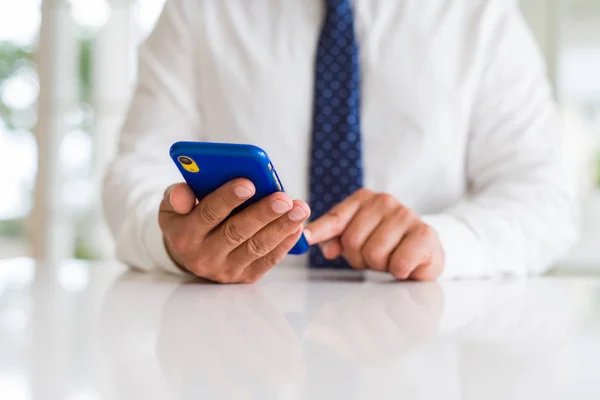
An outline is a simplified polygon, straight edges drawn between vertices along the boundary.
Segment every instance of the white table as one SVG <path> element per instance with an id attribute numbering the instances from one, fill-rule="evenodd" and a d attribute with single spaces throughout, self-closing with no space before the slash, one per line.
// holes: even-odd
<path id="1" fill-rule="evenodd" d="M 185 282 L 169 276 L 151 276 L 128 272 L 122 265 L 69 262 L 59 266 L 37 266 L 29 259 L 0 262 L 0 398 L 4 400 L 187 399 L 388 399 L 600 399 L 600 280 L 589 278 L 549 278 L 487 282 L 397 283 L 382 274 L 359 275 L 286 268 L 276 269 L 256 286 L 220 286 L 199 282 Z"/>

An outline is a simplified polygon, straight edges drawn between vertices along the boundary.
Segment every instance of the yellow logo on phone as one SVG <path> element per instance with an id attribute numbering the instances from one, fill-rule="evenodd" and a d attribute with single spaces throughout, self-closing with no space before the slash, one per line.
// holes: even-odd
<path id="1" fill-rule="evenodd" d="M 194 160 L 189 157 L 185 156 L 179 156 L 178 159 L 179 162 L 186 171 L 193 173 L 198 173 L 200 170 L 198 166 Z"/>

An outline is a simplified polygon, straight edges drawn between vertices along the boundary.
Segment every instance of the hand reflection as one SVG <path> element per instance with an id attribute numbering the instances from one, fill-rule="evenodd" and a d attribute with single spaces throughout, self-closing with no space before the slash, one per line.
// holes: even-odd
<path id="1" fill-rule="evenodd" d="M 335 301 L 326 303 L 320 308 L 315 317 L 309 324 L 305 333 L 306 340 L 329 349 L 346 359 L 359 365 L 378 365 L 391 363 L 401 357 L 408 351 L 427 341 L 435 335 L 443 309 L 443 295 L 439 284 L 434 283 L 409 283 L 401 285 L 386 284 L 359 286 L 357 292 Z"/>
<path id="2" fill-rule="evenodd" d="M 277 392 L 289 382 L 302 377 L 304 373 L 300 344 L 284 317 L 261 292 L 258 286 L 220 286 L 189 284 L 180 287 L 167 302 L 162 313 L 162 321 L 157 347 L 157 355 L 164 374 L 172 385 L 212 398 L 261 398 Z"/>
<path id="3" fill-rule="evenodd" d="M 259 286 L 218 286 L 196 282 L 185 283 L 170 277 L 157 277 L 129 272 L 120 277 L 111 287 L 104 302 L 100 327 L 105 351 L 112 366 L 123 399 L 196 398 L 227 399 L 266 398 L 275 394 L 290 381 L 303 377 L 304 372 L 299 341 L 280 312 L 261 292 Z"/>

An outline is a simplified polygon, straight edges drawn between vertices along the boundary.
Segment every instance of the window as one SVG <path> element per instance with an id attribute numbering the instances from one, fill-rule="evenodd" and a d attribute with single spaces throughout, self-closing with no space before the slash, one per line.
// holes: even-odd
<path id="1" fill-rule="evenodd" d="M 73 68 L 73 77 L 62 75 L 64 87 L 73 87 L 74 99 L 60 116 L 60 133 L 57 170 L 60 176 L 57 182 L 62 209 L 69 211 L 62 214 L 64 241 L 73 242 L 65 247 L 68 257 L 93 258 L 107 256 L 111 250 L 101 250 L 110 246 L 107 236 L 98 242 L 98 235 L 83 221 L 100 220 L 97 196 L 102 164 L 109 156 L 108 151 L 97 160 L 101 148 L 111 148 L 119 121 L 126 104 L 135 69 L 135 47 L 152 28 L 164 4 L 164 0 L 139 0 L 135 2 L 109 2 L 105 0 L 70 0 L 64 7 L 52 2 L 55 8 L 60 7 L 59 16 L 70 31 L 63 32 L 63 37 L 55 37 L 57 48 L 69 48 L 72 54 L 64 54 L 63 69 Z M 31 231 L 27 222 L 33 209 L 38 157 L 35 127 L 39 117 L 37 104 L 40 91 L 38 68 L 33 61 L 38 45 L 42 15 L 41 0 L 0 1 L 0 172 L 0 220 L 0 258 L 29 255 L 28 237 Z M 111 86 L 119 86 L 115 92 L 122 94 L 117 100 L 123 107 L 109 110 L 102 107 L 102 95 L 111 90 Z M 111 64 L 109 59 L 116 57 L 110 48 L 111 40 L 122 50 L 119 62 Z M 128 38 L 127 48 L 121 43 Z"/>

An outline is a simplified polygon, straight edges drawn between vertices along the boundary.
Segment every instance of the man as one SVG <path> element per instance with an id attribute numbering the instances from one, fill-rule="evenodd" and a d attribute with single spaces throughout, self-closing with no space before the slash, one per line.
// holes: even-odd
<path id="1" fill-rule="evenodd" d="M 311 219 L 304 232 L 312 246 L 309 258 L 289 258 L 289 262 L 320 267 L 368 269 L 388 272 L 398 279 L 432 280 L 441 277 L 488 277 L 500 274 L 526 275 L 543 272 L 572 244 L 574 237 L 574 194 L 564 171 L 559 123 L 540 55 L 514 0 L 316 0 L 300 1 L 266 0 L 245 1 L 169 0 L 153 34 L 140 49 L 139 82 L 115 159 L 105 181 L 105 207 L 110 225 L 116 236 L 120 260 L 142 269 L 189 273 L 221 283 L 255 282 L 282 260 L 301 234 L 304 222 Z M 290 195 L 278 192 L 233 217 L 228 213 L 255 193 L 252 182 L 239 178 L 197 202 L 168 157 L 169 145 L 180 140 L 249 143 L 263 147 L 271 157 Z"/>

